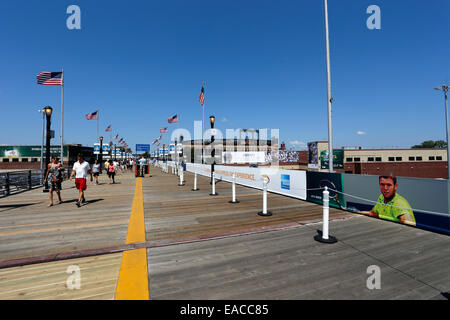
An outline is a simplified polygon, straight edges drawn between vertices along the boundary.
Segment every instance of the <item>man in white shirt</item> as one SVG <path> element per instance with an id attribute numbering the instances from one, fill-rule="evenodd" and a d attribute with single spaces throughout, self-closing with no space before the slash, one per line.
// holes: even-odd
<path id="1" fill-rule="evenodd" d="M 146 158 L 145 160 L 144 155 L 142 155 L 140 161 L 139 159 L 140 172 L 140 176 L 143 177 L 144 177 L 145 172 L 144 168 L 146 167 L 144 167 L 146 164 Z"/>
<path id="2" fill-rule="evenodd" d="M 88 162 L 84 161 L 83 155 L 80 153 L 78 156 L 78 161 L 74 163 L 73 169 L 70 178 L 70 182 L 75 174 L 75 183 L 76 187 L 79 191 L 79 195 L 78 200 L 76 203 L 77 207 L 80 207 L 82 203 L 86 202 L 84 195 L 84 191 L 87 187 L 86 182 L 88 174 L 90 175 L 90 181 L 93 181 L 92 171 Z"/>

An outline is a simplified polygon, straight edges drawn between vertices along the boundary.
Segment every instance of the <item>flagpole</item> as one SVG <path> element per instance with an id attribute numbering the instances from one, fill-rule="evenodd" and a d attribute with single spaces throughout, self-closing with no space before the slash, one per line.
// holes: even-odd
<path id="1" fill-rule="evenodd" d="M 61 90 L 61 148 L 60 153 L 61 161 L 61 165 L 63 165 L 63 108 L 64 94 L 63 96 L 64 88 L 64 71 L 62 68 Z"/>
<path id="2" fill-rule="evenodd" d="M 99 110 L 97 110 L 97 142 L 99 142 Z M 102 150 L 99 151 L 102 152 Z"/>

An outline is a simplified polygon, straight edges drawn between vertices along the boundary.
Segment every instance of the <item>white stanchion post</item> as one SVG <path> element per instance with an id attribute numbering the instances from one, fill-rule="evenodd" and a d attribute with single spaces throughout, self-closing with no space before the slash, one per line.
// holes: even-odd
<path id="1" fill-rule="evenodd" d="M 215 187 L 215 174 L 213 171 L 212 176 L 212 194 L 211 192 L 210 196 L 215 196 L 219 194 L 217 192 L 216 194 Z"/>
<path id="2" fill-rule="evenodd" d="M 232 182 L 232 200 L 228 202 L 230 203 L 238 203 L 240 202 L 236 200 L 236 174 L 234 171 L 232 178 L 233 179 Z"/>
<path id="3" fill-rule="evenodd" d="M 197 173 L 194 173 L 194 189 L 193 187 L 192 191 L 198 191 L 199 189 L 197 187 Z"/>
<path id="4" fill-rule="evenodd" d="M 322 234 L 323 239 L 328 240 L 329 238 L 329 192 L 327 187 L 325 187 L 325 189 L 323 192 L 323 236 Z"/>
<path id="5" fill-rule="evenodd" d="M 263 180 L 263 210 L 262 212 L 258 212 L 258 215 L 263 216 L 271 216 L 272 214 L 272 213 L 267 211 L 267 189 L 268 181 L 269 181 L 267 177 L 264 177 Z"/>
<path id="6" fill-rule="evenodd" d="M 179 168 L 179 180 L 180 178 L 179 182 L 180 181 L 178 185 L 179 186 L 184 186 L 185 184 L 183 182 L 183 169 L 181 168 Z"/>
<path id="7" fill-rule="evenodd" d="M 334 237 L 329 235 L 329 194 L 328 187 L 325 187 L 323 193 L 323 228 L 322 232 L 318 231 L 318 235 L 315 236 L 314 239 L 319 242 L 324 243 L 336 243 L 337 239 Z"/>

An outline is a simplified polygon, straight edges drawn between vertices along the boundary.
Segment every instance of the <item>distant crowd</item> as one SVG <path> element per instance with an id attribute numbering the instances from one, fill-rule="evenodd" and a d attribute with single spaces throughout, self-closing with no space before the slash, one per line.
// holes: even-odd
<path id="1" fill-rule="evenodd" d="M 270 149 L 267 154 L 265 156 L 265 161 L 268 162 L 277 162 L 292 163 L 299 162 L 299 154 L 297 151 L 293 151 L 281 150 L 272 153 Z"/>

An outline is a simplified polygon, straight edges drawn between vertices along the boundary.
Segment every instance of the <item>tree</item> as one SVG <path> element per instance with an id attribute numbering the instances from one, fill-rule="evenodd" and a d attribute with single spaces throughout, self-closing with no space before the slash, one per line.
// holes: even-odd
<path id="1" fill-rule="evenodd" d="M 436 141 L 430 140 L 428 140 L 423 142 L 419 145 L 415 145 L 411 147 L 414 149 L 425 148 L 429 148 L 442 149 L 447 148 L 447 144 L 445 141 L 441 140 Z"/>

